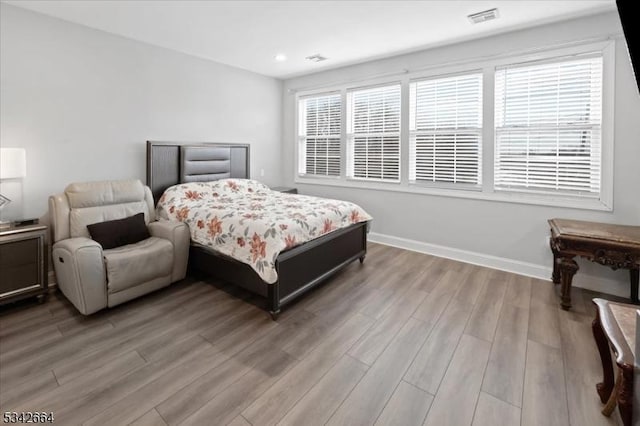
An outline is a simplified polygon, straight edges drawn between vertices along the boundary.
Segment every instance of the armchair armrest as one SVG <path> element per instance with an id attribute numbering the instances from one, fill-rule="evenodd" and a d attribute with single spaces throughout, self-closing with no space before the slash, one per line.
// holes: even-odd
<path id="1" fill-rule="evenodd" d="M 97 311 L 107 306 L 107 293 L 106 276 L 102 248 L 98 243 L 88 238 L 80 237 L 61 240 L 54 244 L 52 250 L 53 263 L 59 288 L 81 313 L 87 315 Z"/>
<path id="2" fill-rule="evenodd" d="M 188 260 L 190 239 L 190 232 L 188 227 L 185 223 L 168 221 L 156 221 L 148 224 L 148 229 L 151 236 L 169 240 L 173 244 L 174 250 L 174 262 L 172 272 L 172 282 L 178 281 L 184 278 L 186 274 Z"/>

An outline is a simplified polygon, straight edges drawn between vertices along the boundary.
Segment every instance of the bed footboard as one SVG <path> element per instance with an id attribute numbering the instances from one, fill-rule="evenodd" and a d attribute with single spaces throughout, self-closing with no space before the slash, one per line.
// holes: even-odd
<path id="1" fill-rule="evenodd" d="M 279 255 L 276 262 L 276 269 L 278 273 L 278 281 L 273 284 L 268 284 L 261 280 L 251 267 L 236 260 L 219 254 L 200 246 L 192 246 L 189 261 L 190 267 L 241 287 L 266 298 L 267 308 L 273 319 L 276 319 L 282 307 L 323 282 L 338 271 L 356 259 L 365 260 L 367 244 L 367 222 L 361 222 L 333 232 L 284 252 Z"/>

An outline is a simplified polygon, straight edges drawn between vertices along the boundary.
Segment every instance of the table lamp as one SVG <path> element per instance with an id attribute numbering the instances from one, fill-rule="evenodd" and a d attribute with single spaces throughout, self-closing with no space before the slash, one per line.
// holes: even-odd
<path id="1" fill-rule="evenodd" d="M 0 181 L 9 181 L 21 179 L 26 176 L 26 151 L 22 148 L 0 148 Z M 8 197 L 0 193 L 0 209 L 6 208 L 11 201 Z M 0 228 L 6 227 L 10 226 L 10 222 L 0 220 Z"/>

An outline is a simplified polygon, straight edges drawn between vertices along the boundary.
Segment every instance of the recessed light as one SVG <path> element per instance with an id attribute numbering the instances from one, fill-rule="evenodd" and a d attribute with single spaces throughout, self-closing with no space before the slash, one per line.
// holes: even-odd
<path id="1" fill-rule="evenodd" d="M 286 61 L 287 58 L 286 55 L 282 54 L 278 54 L 273 58 L 277 61 L 280 62 Z"/>
<path id="2" fill-rule="evenodd" d="M 304 58 L 307 60 L 314 62 L 321 62 L 327 60 L 328 58 L 323 56 L 319 54 L 315 54 Z"/>
<path id="3" fill-rule="evenodd" d="M 468 15 L 468 19 L 475 24 L 495 19 L 499 17 L 497 8 L 491 9 L 472 14 Z"/>

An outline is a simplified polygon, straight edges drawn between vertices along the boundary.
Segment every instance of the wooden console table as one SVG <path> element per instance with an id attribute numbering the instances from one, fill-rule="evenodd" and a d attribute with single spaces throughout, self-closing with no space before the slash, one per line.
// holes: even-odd
<path id="1" fill-rule="evenodd" d="M 638 290 L 640 263 L 640 226 L 629 226 L 561 219 L 552 219 L 548 221 L 551 228 L 551 236 L 550 243 L 554 258 L 552 281 L 561 285 L 561 307 L 566 310 L 571 307 L 571 287 L 573 277 L 579 268 L 573 257 L 579 256 L 615 269 L 630 269 L 631 299 L 633 303 L 638 303 Z"/>
<path id="2" fill-rule="evenodd" d="M 592 325 L 593 334 L 601 357 L 603 372 L 603 382 L 597 384 L 596 389 L 602 403 L 606 404 L 602 414 L 609 416 L 617 403 L 624 426 L 631 426 L 632 421 L 634 382 L 634 366 L 636 342 L 636 313 L 638 306 L 616 303 L 597 298 L 592 300 L 597 308 L 597 313 Z M 615 361 L 618 368 L 618 379 L 614 382 L 610 346 L 616 357 Z"/>

